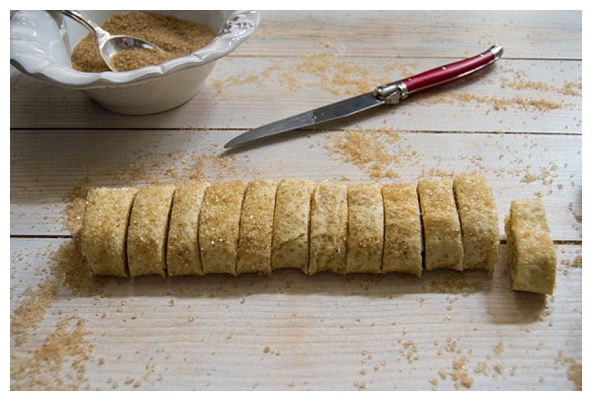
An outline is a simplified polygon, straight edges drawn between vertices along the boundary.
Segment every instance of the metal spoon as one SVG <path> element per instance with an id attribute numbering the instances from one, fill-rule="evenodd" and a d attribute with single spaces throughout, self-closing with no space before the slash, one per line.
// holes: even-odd
<path id="1" fill-rule="evenodd" d="M 163 52 L 163 50 L 157 46 L 140 38 L 122 35 L 111 35 L 94 22 L 85 18 L 80 12 L 73 10 L 61 10 L 61 13 L 73 19 L 83 25 L 94 34 L 98 41 L 100 54 L 107 65 L 112 71 L 117 71 L 116 67 L 111 62 L 111 58 L 120 51 L 132 48 L 138 48 L 158 51 Z"/>

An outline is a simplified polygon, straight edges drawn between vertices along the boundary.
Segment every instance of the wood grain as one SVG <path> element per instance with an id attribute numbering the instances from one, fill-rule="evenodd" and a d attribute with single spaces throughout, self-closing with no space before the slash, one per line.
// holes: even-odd
<path id="1" fill-rule="evenodd" d="M 10 68 L 10 255 L 11 389 L 193 390 L 576 390 L 582 387 L 582 11 L 266 11 L 257 33 L 236 51 L 219 62 L 200 95 L 179 108 L 160 114 L 136 117 L 113 114 L 93 103 L 82 93 L 43 83 Z M 415 184 L 424 177 L 450 177 L 462 173 L 484 174 L 493 189 L 500 220 L 501 248 L 495 272 L 437 270 L 422 274 L 348 275 L 321 273 L 309 277 L 296 269 L 278 270 L 266 278 L 258 275 L 186 277 L 91 278 L 77 247 L 78 218 L 86 189 L 93 186 L 141 186 L 146 183 L 300 178 L 314 180 L 332 179 L 347 183 L 390 182 Z M 504 46 L 504 58 L 483 73 L 409 98 L 396 107 L 386 107 L 316 129 L 293 133 L 234 152 L 223 152 L 223 144 L 239 133 L 268 122 L 373 89 L 377 85 L 481 52 L 496 42 Z M 503 221 L 514 198 L 540 197 L 544 203 L 557 258 L 556 287 L 552 298 L 511 291 Z"/>

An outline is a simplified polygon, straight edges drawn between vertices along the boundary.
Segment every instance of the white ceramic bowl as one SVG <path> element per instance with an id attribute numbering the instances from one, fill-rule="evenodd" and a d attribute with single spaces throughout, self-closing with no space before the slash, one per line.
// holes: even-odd
<path id="1" fill-rule="evenodd" d="M 211 43 L 187 56 L 167 61 L 157 66 L 150 66 L 124 72 L 85 73 L 71 68 L 70 56 L 72 49 L 88 32 L 84 27 L 57 12 L 35 11 L 18 11 L 11 16 L 11 64 L 23 72 L 44 81 L 65 87 L 82 91 L 107 109 L 118 113 L 139 115 L 162 112 L 181 105 L 195 97 L 202 88 L 205 80 L 212 70 L 216 61 L 234 50 L 251 35 L 259 25 L 260 13 L 256 11 L 157 11 L 161 13 L 196 22 L 210 27 L 218 35 Z M 99 25 L 116 11 L 80 11 Z"/>

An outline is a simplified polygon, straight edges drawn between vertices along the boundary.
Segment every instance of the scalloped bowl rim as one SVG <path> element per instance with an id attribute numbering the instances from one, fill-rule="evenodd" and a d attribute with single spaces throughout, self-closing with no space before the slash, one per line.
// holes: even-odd
<path id="1" fill-rule="evenodd" d="M 181 57 L 166 61 L 156 66 L 149 66 L 129 71 L 119 72 L 108 71 L 99 73 L 82 72 L 75 70 L 70 65 L 65 65 L 41 50 L 48 45 L 45 36 L 21 35 L 13 26 L 13 17 L 11 17 L 11 64 L 24 73 L 61 86 L 82 89 L 91 89 L 105 87 L 118 87 L 128 84 L 133 84 L 148 80 L 156 79 L 183 70 L 204 65 L 219 59 L 235 50 L 239 45 L 251 36 L 258 26 L 260 21 L 260 11 L 247 10 L 231 13 L 227 22 L 234 18 L 238 18 L 240 22 L 240 27 L 236 29 L 232 28 L 219 34 L 206 46 L 186 56 Z M 39 11 L 48 17 L 52 18 L 48 12 Z M 56 25 L 56 30 L 61 29 Z"/>

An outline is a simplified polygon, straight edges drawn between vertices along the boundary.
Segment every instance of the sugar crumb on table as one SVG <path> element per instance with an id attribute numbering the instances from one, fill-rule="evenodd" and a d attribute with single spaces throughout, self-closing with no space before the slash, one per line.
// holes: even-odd
<path id="1" fill-rule="evenodd" d="M 398 178 L 400 174 L 396 173 L 396 168 L 405 165 L 418 163 L 420 153 L 409 145 L 398 130 L 390 128 L 382 129 L 350 129 L 337 133 L 331 133 L 324 138 L 323 146 L 329 158 L 352 164 L 367 173 L 370 178 L 377 180 L 384 178 Z"/>
<path id="2" fill-rule="evenodd" d="M 87 388 L 82 386 L 87 382 L 87 365 L 92 358 L 94 347 L 87 337 L 89 333 L 85 326 L 85 319 L 70 317 L 63 317 L 57 324 L 55 328 L 45 339 L 44 343 L 30 354 L 22 356 L 15 350 L 11 350 L 11 390 L 80 390 Z M 71 367 L 70 373 L 64 375 L 64 368 Z"/>

